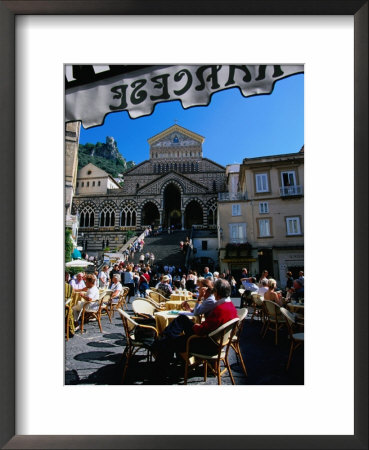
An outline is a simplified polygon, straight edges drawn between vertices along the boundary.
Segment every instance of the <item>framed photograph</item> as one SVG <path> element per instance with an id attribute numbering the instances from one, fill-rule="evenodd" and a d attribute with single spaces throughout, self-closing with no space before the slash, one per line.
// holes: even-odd
<path id="1" fill-rule="evenodd" d="M 159 2 L 153 7 L 140 2 L 130 6 L 125 2 L 4 1 L 0 3 L 1 96 L 3 105 L 0 124 L 4 149 L 1 169 L 2 195 L 7 206 L 2 225 L 4 292 L 17 294 L 5 295 L 1 325 L 1 371 L 0 441 L 3 448 L 195 448 L 367 448 L 367 301 L 355 288 L 367 271 L 367 131 L 367 63 L 368 5 L 366 1 L 320 2 L 314 5 L 303 1 L 297 5 L 286 2 L 231 3 L 224 5 L 210 3 L 177 5 Z M 251 61 L 259 65 L 269 59 L 268 63 L 305 64 L 305 148 L 306 166 L 305 240 L 309 298 L 316 298 L 316 309 L 310 311 L 304 386 L 224 386 L 221 392 L 214 386 L 164 387 L 143 386 L 134 392 L 130 386 L 69 386 L 64 384 L 62 325 L 56 318 L 61 314 L 59 298 L 64 286 L 60 281 L 64 266 L 62 242 L 65 205 L 60 206 L 64 187 L 63 163 L 64 147 L 64 66 L 76 64 L 196 64 L 226 61 L 233 64 Z M 102 408 L 109 416 L 121 417 L 124 401 L 131 405 L 131 413 L 117 426 L 96 427 L 91 419 Z M 165 420 L 156 425 L 142 417 L 142 404 L 146 415 L 153 404 Z M 202 406 L 202 423 L 189 419 L 186 428 L 179 424 L 180 417 L 190 418 L 196 405 Z M 226 405 L 230 408 L 219 426 L 217 416 L 208 413 Z M 333 281 L 344 276 L 349 286 L 332 287 Z M 253 422 L 253 417 L 263 414 L 270 427 Z M 273 395 L 282 400 L 276 409 L 266 403 Z M 291 232 L 297 231 L 296 216 L 290 216 L 288 224 Z M 268 233 L 271 225 L 262 218 L 260 233 Z M 313 286 L 312 279 L 323 271 L 328 273 Z M 174 397 L 181 411 L 170 414 Z M 259 177 L 260 187 L 268 180 Z M 188 388 L 195 399 L 188 399 Z M 19 262 L 25 265 L 19 274 Z"/>

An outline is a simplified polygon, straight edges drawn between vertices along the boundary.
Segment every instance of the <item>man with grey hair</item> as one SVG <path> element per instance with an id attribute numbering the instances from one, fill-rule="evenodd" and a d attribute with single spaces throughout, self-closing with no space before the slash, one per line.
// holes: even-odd
<path id="1" fill-rule="evenodd" d="M 224 279 L 217 279 L 214 284 L 214 294 L 216 302 L 215 308 L 207 314 L 204 321 L 200 324 L 195 324 L 185 315 L 180 315 L 163 331 L 163 337 L 154 344 L 153 351 L 157 353 L 156 360 L 159 366 L 167 365 L 173 357 L 174 352 L 181 353 L 185 351 L 187 339 L 194 334 L 201 336 L 205 336 L 231 320 L 238 317 L 237 311 L 230 298 L 231 291 L 231 287 L 228 281 Z M 217 348 L 212 340 L 208 339 L 194 340 L 191 345 L 191 350 L 199 352 L 204 351 L 208 352 L 213 350 L 216 354 Z"/>

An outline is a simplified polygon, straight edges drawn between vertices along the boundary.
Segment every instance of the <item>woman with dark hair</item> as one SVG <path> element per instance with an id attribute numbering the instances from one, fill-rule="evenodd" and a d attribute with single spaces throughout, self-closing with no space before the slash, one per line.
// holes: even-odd
<path id="1" fill-rule="evenodd" d="M 129 287 L 129 291 L 126 300 L 127 304 L 129 303 L 129 299 L 135 295 L 134 275 L 133 270 L 133 264 L 128 264 L 125 272 L 123 272 L 124 280 L 123 278 L 124 286 Z"/>
<path id="2" fill-rule="evenodd" d="M 199 295 L 198 300 L 194 308 L 191 309 L 187 301 L 184 301 L 181 306 L 186 310 L 193 313 L 195 315 L 199 315 L 203 314 L 206 316 L 216 305 L 216 301 L 213 292 L 213 282 L 208 279 L 200 279 Z"/>
<path id="3" fill-rule="evenodd" d="M 195 288 L 196 280 L 196 278 L 192 270 L 189 270 L 186 280 L 186 289 L 191 292 L 194 292 Z"/>
<path id="4" fill-rule="evenodd" d="M 150 277 L 147 272 L 146 268 L 143 268 L 141 271 L 141 275 L 140 275 L 138 287 L 139 291 L 141 297 L 145 297 L 146 290 L 149 289 L 149 285 Z"/>

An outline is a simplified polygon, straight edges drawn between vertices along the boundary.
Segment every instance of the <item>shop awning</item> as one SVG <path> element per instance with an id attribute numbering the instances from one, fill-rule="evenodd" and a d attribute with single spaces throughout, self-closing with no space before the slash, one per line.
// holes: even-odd
<path id="1" fill-rule="evenodd" d="M 136 118 L 152 114 L 157 103 L 179 100 L 185 109 L 195 106 L 205 106 L 209 104 L 214 93 L 224 90 L 237 87 L 245 98 L 262 94 L 269 94 L 273 91 L 274 83 L 279 80 L 304 71 L 304 65 L 222 65 L 218 65 L 162 65 L 158 66 L 100 65 L 65 66 L 65 83 L 66 91 L 65 118 L 66 122 L 81 121 L 85 128 L 101 125 L 107 114 L 118 111 L 127 111 L 131 118 Z"/>

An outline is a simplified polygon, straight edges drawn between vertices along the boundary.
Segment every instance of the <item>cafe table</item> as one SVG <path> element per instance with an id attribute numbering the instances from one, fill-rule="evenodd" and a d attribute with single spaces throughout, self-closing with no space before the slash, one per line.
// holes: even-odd
<path id="1" fill-rule="evenodd" d="M 295 315 L 296 325 L 300 328 L 298 329 L 303 329 L 304 325 L 304 304 L 302 304 L 294 301 L 287 304 L 287 309 L 292 313 Z"/>
<path id="2" fill-rule="evenodd" d="M 184 300 L 173 300 L 171 299 L 165 302 L 165 309 L 168 310 L 182 310 L 182 304 Z M 188 304 L 189 304 L 190 308 L 194 308 L 196 301 L 194 300 L 187 300 Z"/>
<path id="3" fill-rule="evenodd" d="M 193 299 L 192 292 L 188 291 L 181 291 L 177 292 L 173 292 L 170 297 L 170 300 L 179 300 L 177 301 L 191 300 Z"/>
<path id="4" fill-rule="evenodd" d="M 159 335 L 161 335 L 166 327 L 177 317 L 179 316 L 180 312 L 181 311 L 175 310 L 170 310 L 166 311 L 162 311 L 154 313 L 156 324 L 156 328 L 158 332 Z M 198 320 L 198 316 L 197 316 L 186 314 L 188 317 L 196 323 Z"/>
<path id="5" fill-rule="evenodd" d="M 294 301 L 291 302 L 287 304 L 287 308 L 290 312 L 299 314 L 304 315 L 304 304 L 299 303 Z"/>

